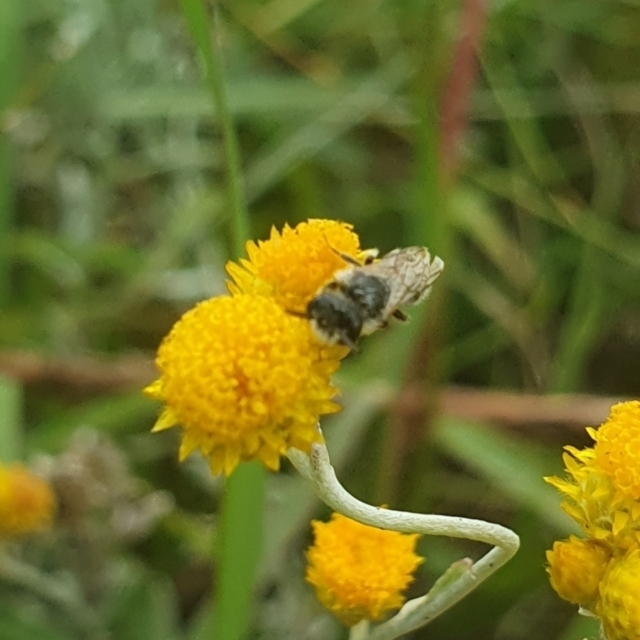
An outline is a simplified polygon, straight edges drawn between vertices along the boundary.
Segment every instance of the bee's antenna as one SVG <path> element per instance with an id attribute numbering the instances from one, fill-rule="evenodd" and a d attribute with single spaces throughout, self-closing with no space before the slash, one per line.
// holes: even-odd
<path id="1" fill-rule="evenodd" d="M 307 312 L 301 312 L 289 309 L 285 309 L 284 311 L 289 315 L 303 319 L 309 319 Z"/>
<path id="2" fill-rule="evenodd" d="M 357 267 L 363 266 L 357 260 L 347 254 L 343 253 L 332 247 L 325 233 L 324 236 L 325 240 L 331 251 L 337 255 L 341 258 L 347 263 Z"/>

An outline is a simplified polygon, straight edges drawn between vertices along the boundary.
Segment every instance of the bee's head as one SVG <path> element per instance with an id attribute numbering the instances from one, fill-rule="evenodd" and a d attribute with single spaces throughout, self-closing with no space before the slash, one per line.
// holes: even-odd
<path id="1" fill-rule="evenodd" d="M 318 294 L 308 305 L 306 316 L 311 322 L 314 331 L 320 340 L 328 344 L 341 344 L 357 350 L 356 343 L 361 334 L 363 322 L 359 308 L 355 303 L 337 291 Z"/>

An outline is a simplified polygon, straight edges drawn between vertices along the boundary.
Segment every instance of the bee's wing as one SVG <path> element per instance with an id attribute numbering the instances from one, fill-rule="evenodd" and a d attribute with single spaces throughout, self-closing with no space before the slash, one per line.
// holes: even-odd
<path id="1" fill-rule="evenodd" d="M 439 256 L 434 256 L 434 257 L 425 275 L 427 286 L 431 286 L 435 281 L 441 274 L 444 269 L 444 262 Z"/>
<path id="2" fill-rule="evenodd" d="M 444 267 L 443 261 L 437 256 L 432 260 L 428 249 L 421 247 L 410 247 L 402 249 L 397 249 L 384 256 L 379 261 L 365 267 L 368 273 L 382 278 L 391 286 L 391 294 L 387 306 L 387 313 L 390 314 L 404 305 L 414 305 L 424 299 L 429 292 L 431 286 L 441 273 Z"/>
<path id="3" fill-rule="evenodd" d="M 428 267 L 424 271 L 423 276 L 424 278 L 420 293 L 412 304 L 417 304 L 426 298 L 430 292 L 432 286 L 435 281 L 441 274 L 444 268 L 444 263 L 442 259 L 435 255 Z"/>

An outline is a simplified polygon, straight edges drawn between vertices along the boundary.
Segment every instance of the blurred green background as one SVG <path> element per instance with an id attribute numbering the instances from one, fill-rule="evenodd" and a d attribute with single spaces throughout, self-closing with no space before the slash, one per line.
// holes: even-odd
<path id="1" fill-rule="evenodd" d="M 411 638 L 574 640 L 597 635 L 596 626 L 554 595 L 546 580 L 544 550 L 571 530 L 543 476 L 562 472 L 561 446 L 587 444 L 583 426 L 600 424 L 614 398 L 632 398 L 640 393 L 640 2 L 636 0 L 434 0 L 235 0 L 220 3 L 219 45 L 224 57 L 229 104 L 238 131 L 253 238 L 266 238 L 270 228 L 319 216 L 353 222 L 365 248 L 427 244 L 448 265 L 429 302 L 411 312 L 412 322 L 369 337 L 338 373 L 346 410 L 323 425 L 339 475 L 358 498 L 396 508 L 483 518 L 512 526 L 523 539 L 519 555 L 468 599 Z M 189 640 L 205 639 L 214 578 L 209 542 L 217 530 L 221 485 L 198 456 L 177 464 L 177 433 L 148 434 L 159 407 L 139 393 L 154 377 L 153 352 L 178 316 L 200 299 L 223 293 L 230 242 L 220 129 L 179 4 L 161 0 L 4 0 L 0 4 L 0 447 L 1 458 L 31 460 L 57 479 L 64 509 L 54 532 L 12 550 L 64 599 L 57 603 L 41 587 L 0 571 L 0 640 L 99 638 Z M 310 518 L 328 514 L 287 466 L 268 480 L 266 538 L 248 639 L 338 640 L 347 634 L 317 603 L 303 579 Z M 419 549 L 427 558 L 412 592 L 420 595 L 451 562 L 465 555 L 479 557 L 482 546 L 444 539 L 423 539 Z"/>

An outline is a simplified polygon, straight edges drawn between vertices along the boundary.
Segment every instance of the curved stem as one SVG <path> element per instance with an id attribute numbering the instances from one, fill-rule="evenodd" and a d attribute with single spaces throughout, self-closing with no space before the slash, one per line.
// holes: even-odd
<path id="1" fill-rule="evenodd" d="M 455 537 L 483 542 L 495 546 L 489 552 L 463 572 L 455 580 L 427 595 L 410 601 L 391 619 L 371 630 L 365 640 L 390 640 L 426 624 L 462 599 L 511 558 L 519 548 L 519 537 L 509 529 L 497 524 L 467 518 L 396 511 L 372 506 L 353 497 L 340 483 L 331 464 L 327 448 L 323 445 L 315 444 L 308 455 L 296 449 L 290 449 L 287 454 L 292 463 L 305 478 L 312 482 L 319 498 L 336 511 L 362 523 L 380 528 L 402 532 Z"/>

